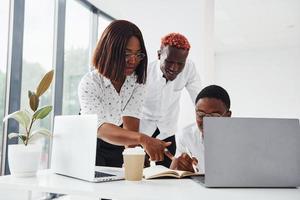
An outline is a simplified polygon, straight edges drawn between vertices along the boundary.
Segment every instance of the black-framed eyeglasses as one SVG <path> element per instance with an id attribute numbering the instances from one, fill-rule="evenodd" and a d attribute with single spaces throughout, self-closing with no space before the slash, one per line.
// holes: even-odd
<path id="1" fill-rule="evenodd" d="M 125 58 L 127 62 L 133 55 L 138 61 L 144 60 L 143 59 L 145 58 L 146 54 L 144 53 L 135 53 L 137 54 L 129 53 L 125 53 Z"/>
<path id="2" fill-rule="evenodd" d="M 199 118 L 203 119 L 205 117 L 221 117 L 225 115 L 228 111 L 226 110 L 223 114 L 215 113 L 207 113 L 200 111 L 196 111 L 196 116 Z"/>

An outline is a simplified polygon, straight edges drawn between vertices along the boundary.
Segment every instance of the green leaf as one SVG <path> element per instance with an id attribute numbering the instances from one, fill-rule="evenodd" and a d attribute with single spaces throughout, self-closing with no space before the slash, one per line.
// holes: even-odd
<path id="1" fill-rule="evenodd" d="M 33 95 L 35 95 L 35 92 L 28 90 L 28 98 L 29 98 Z"/>
<path id="2" fill-rule="evenodd" d="M 17 137 L 19 137 L 19 133 L 10 133 L 9 135 L 8 133 L 8 138 L 11 139 Z"/>
<path id="3" fill-rule="evenodd" d="M 31 133 L 31 137 L 33 137 L 33 136 L 38 134 L 49 137 L 50 135 L 51 137 L 51 133 L 48 129 L 42 128 L 35 130 Z"/>
<path id="4" fill-rule="evenodd" d="M 26 143 L 27 137 L 26 135 L 19 135 L 19 137 L 24 144 L 26 145 L 27 141 Z"/>
<path id="5" fill-rule="evenodd" d="M 27 136 L 23 134 L 15 133 L 10 133 L 9 135 L 8 133 L 8 138 L 11 139 L 16 137 L 20 138 L 20 139 L 25 145 L 25 142 L 27 138 Z"/>
<path id="6" fill-rule="evenodd" d="M 32 132 L 30 137 L 29 140 L 31 142 L 36 140 L 42 137 L 50 137 L 51 135 L 50 131 L 44 128 L 39 128 L 41 129 L 38 129 Z"/>
<path id="7" fill-rule="evenodd" d="M 40 97 L 49 87 L 51 83 L 53 78 L 54 70 L 52 70 L 47 73 L 45 75 L 41 81 L 40 82 L 36 90 L 36 93 L 37 97 Z"/>
<path id="8" fill-rule="evenodd" d="M 51 111 L 52 110 L 52 106 L 47 106 L 43 107 L 37 111 L 33 114 L 33 118 L 34 120 L 38 119 L 42 119 L 46 117 Z"/>
<path id="9" fill-rule="evenodd" d="M 3 122 L 10 118 L 12 118 L 19 122 L 19 124 L 25 128 L 26 129 L 28 128 L 30 121 L 30 117 L 28 113 L 28 112 L 21 110 L 19 111 L 17 111 L 6 116 L 3 120 Z"/>
<path id="10" fill-rule="evenodd" d="M 30 108 L 34 111 L 36 111 L 39 105 L 39 99 L 37 95 L 36 94 L 32 94 L 29 99 Z"/>

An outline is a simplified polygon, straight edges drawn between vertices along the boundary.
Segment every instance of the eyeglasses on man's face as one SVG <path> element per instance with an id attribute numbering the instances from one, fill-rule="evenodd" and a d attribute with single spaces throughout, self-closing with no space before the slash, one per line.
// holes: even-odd
<path id="1" fill-rule="evenodd" d="M 128 61 L 133 57 L 137 59 L 139 61 L 140 61 L 144 59 L 146 55 L 143 53 L 135 53 L 137 54 L 131 53 L 127 53 L 126 51 L 125 56 L 126 61 Z"/>
<path id="2" fill-rule="evenodd" d="M 205 117 L 220 117 L 224 116 L 227 112 L 226 110 L 223 114 L 215 113 L 207 113 L 200 111 L 196 111 L 196 116 L 199 118 L 203 119 Z"/>

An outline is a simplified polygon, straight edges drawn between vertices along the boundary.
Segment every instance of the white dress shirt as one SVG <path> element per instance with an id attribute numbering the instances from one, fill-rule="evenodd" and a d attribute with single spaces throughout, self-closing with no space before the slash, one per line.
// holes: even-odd
<path id="1" fill-rule="evenodd" d="M 160 131 L 160 134 L 156 138 L 163 139 L 174 135 L 177 129 L 181 91 L 186 88 L 189 93 L 192 100 L 194 104 L 194 102 L 198 93 L 200 92 L 201 88 L 201 84 L 200 77 L 197 72 L 194 64 L 188 59 L 182 72 L 177 76 L 175 80 L 171 81 L 166 81 L 160 68 L 160 61 L 159 60 L 149 64 L 147 72 L 146 93 L 142 113 L 143 113 L 142 118 L 140 121 L 140 132 L 144 133 L 150 136 L 152 136 L 157 127 Z M 190 113 L 194 113 L 192 109 Z"/>
<path id="2" fill-rule="evenodd" d="M 98 73 L 97 70 L 93 70 L 85 75 L 79 83 L 78 92 L 81 111 L 82 114 L 97 114 L 98 118 L 98 124 L 99 128 L 103 123 L 110 123 L 119 126 L 123 123 L 122 118 L 124 116 L 129 116 L 137 118 L 141 118 L 141 112 L 143 100 L 144 100 L 145 86 L 141 84 L 136 83 L 137 78 L 134 74 L 127 76 L 125 81 L 121 88 L 120 92 L 118 93 L 112 84 L 110 80 Z"/>
<path id="3" fill-rule="evenodd" d="M 204 163 L 204 145 L 201 133 L 196 124 L 197 123 L 194 123 L 187 126 L 178 132 L 177 132 L 175 137 L 177 146 L 176 148 L 176 152 L 175 157 L 179 157 L 182 153 L 189 153 L 186 151 L 189 151 L 192 155 L 194 157 L 198 160 L 197 168 L 198 168 L 200 172 L 205 172 Z"/>

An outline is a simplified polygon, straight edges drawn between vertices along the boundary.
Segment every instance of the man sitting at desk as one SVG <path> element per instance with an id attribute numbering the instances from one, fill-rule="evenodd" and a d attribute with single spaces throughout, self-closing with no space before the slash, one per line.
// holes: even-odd
<path id="1" fill-rule="evenodd" d="M 196 166 L 199 171 L 204 172 L 204 146 L 203 141 L 204 137 L 203 130 L 203 117 L 231 117 L 230 104 L 230 98 L 226 90 L 219 86 L 215 85 L 210 85 L 201 90 L 197 97 L 195 102 L 196 120 L 196 124 L 194 123 L 186 127 L 180 132 L 177 134 L 176 132 L 176 140 L 177 148 L 176 152 L 175 157 L 172 158 L 172 162 L 170 168 L 175 169 L 195 172 L 193 165 Z M 168 156 L 171 157 L 171 155 Z"/>

